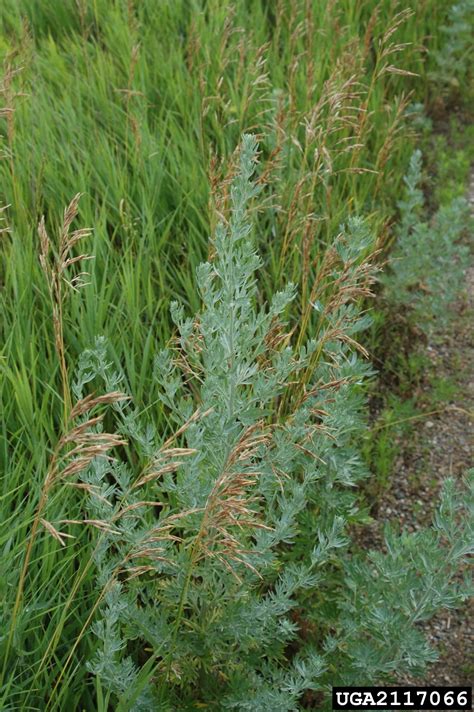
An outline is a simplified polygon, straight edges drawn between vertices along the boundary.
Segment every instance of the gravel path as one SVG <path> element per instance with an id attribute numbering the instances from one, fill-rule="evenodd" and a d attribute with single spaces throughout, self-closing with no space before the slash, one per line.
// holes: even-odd
<path id="1" fill-rule="evenodd" d="M 377 519 L 364 537 L 366 545 L 375 548 L 383 547 L 382 527 L 386 520 L 397 520 L 411 532 L 430 523 L 443 482 L 447 477 L 462 478 L 474 463 L 474 262 L 467 272 L 464 292 L 455 307 L 449 329 L 427 343 L 422 350 L 432 363 L 431 371 L 451 384 L 453 393 L 449 400 L 428 410 L 438 408 L 442 411 L 414 421 L 413 433 L 407 438 L 398 440 L 399 454 L 394 466 L 389 489 L 377 504 Z M 424 625 L 425 633 L 439 653 L 439 660 L 430 667 L 424 679 L 402 678 L 397 684 L 454 685 L 474 684 L 474 601 L 460 610 L 442 613 Z M 421 388 L 422 401 L 424 390 L 428 403 L 432 386 L 428 378 Z M 474 218 L 474 171 L 472 172 L 469 194 Z"/>
<path id="2" fill-rule="evenodd" d="M 452 329 L 439 344 L 428 344 L 427 353 L 440 377 L 447 378 L 456 383 L 458 390 L 444 412 L 426 420 L 417 427 L 409 463 L 402 461 L 397 469 L 397 490 L 394 505 L 393 498 L 389 497 L 393 509 L 409 526 L 415 529 L 428 522 L 435 506 L 443 480 L 449 476 L 461 478 L 474 463 L 474 265 L 466 274 L 466 296 L 458 305 L 456 318 L 453 323 Z M 427 623 L 424 628 L 432 644 L 440 653 L 440 659 L 430 667 L 424 680 L 406 680 L 411 684 L 448 685 L 472 684 L 474 680 L 474 600 L 470 604 L 455 612 L 445 611 Z M 414 512 L 413 501 L 418 505 Z"/>
<path id="3" fill-rule="evenodd" d="M 462 477 L 468 469 L 474 467 L 474 264 L 466 273 L 465 296 L 458 302 L 451 330 L 444 335 L 441 344 L 427 344 L 427 353 L 438 373 L 453 380 L 459 388 L 456 395 L 443 413 L 421 425 L 416 435 L 415 453 L 419 451 L 419 459 L 412 458 L 412 465 L 420 476 L 420 486 L 417 497 L 424 502 L 423 513 L 432 508 L 444 478 L 448 476 Z M 444 612 L 425 625 L 425 630 L 433 644 L 440 652 L 440 659 L 431 666 L 423 681 L 406 681 L 435 685 L 472 685 L 474 681 L 474 600 L 468 605 L 455 612 Z M 469 198 L 471 205 L 471 213 L 474 219 L 474 173 L 473 169 L 469 189 Z M 400 513 L 417 528 L 420 518 L 400 509 Z M 408 475 L 406 467 L 402 467 L 398 477 L 402 478 Z"/>

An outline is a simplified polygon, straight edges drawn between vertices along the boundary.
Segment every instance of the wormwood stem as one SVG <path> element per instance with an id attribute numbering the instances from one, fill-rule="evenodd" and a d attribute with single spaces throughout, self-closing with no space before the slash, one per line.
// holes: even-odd
<path id="1" fill-rule="evenodd" d="M 168 650 L 168 660 L 161 690 L 163 692 L 163 688 L 169 681 L 174 652 L 178 635 L 186 604 L 193 571 L 198 559 L 202 541 L 207 531 L 209 523 L 209 506 L 213 496 L 212 491 L 205 505 L 202 518 L 199 529 L 194 539 L 192 546 L 188 565 L 182 590 L 181 591 L 176 618 L 170 643 Z M 153 673 L 155 664 L 162 651 L 163 645 L 160 645 L 155 651 L 152 656 L 143 667 L 139 676 L 139 681 L 134 690 L 133 694 L 125 700 L 119 702 L 116 712 L 125 712 L 129 709 L 131 704 L 136 701 L 147 680 Z M 225 472 L 232 450 L 229 446 L 227 450 L 223 469 Z M 126 702 L 127 707 L 123 706 Z"/>
<path id="2" fill-rule="evenodd" d="M 202 537 L 205 530 L 204 526 L 204 522 L 207 521 L 207 515 L 205 512 L 204 514 L 200 529 L 193 544 L 190 561 L 188 567 L 184 584 L 181 594 L 177 615 L 170 647 L 169 656 L 166 675 L 164 680 L 165 684 L 168 682 L 171 669 L 172 660 L 172 656 L 176 643 L 177 636 L 181 622 L 186 602 L 192 574 L 195 565 L 197 560 L 197 555 L 199 550 L 197 545 Z"/>
<path id="3" fill-rule="evenodd" d="M 184 609 L 187 599 L 188 592 L 191 580 L 192 573 L 198 557 L 199 551 L 199 546 L 202 539 L 207 528 L 208 520 L 208 512 L 206 507 L 199 530 L 194 540 L 185 580 L 181 594 L 169 652 L 169 657 L 166 674 L 164 680 L 164 685 L 168 682 L 171 669 L 172 659 L 172 654 L 174 650 L 179 629 L 183 615 Z"/>
<path id="4" fill-rule="evenodd" d="M 168 661 L 165 675 L 163 681 L 163 685 L 167 684 L 169 679 L 174 651 L 187 597 L 193 570 L 196 563 L 199 551 L 199 545 L 204 535 L 207 525 L 207 511 L 204 511 L 204 515 L 198 532 L 194 540 L 190 558 L 183 587 L 181 592 L 180 599 L 171 641 L 168 652 Z M 162 651 L 163 643 L 155 651 L 143 667 L 139 676 L 139 681 L 132 694 L 125 700 L 120 700 L 117 707 L 117 712 L 126 712 L 130 709 L 130 705 L 135 702 L 146 683 L 147 679 L 153 674 L 155 664 Z"/>

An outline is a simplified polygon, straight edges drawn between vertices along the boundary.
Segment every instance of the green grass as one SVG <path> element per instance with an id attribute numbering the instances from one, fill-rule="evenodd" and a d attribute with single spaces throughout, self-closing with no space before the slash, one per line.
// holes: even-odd
<path id="1" fill-rule="evenodd" d="M 389 394 L 383 408 L 368 433 L 366 440 L 362 449 L 362 453 L 373 475 L 368 486 L 369 496 L 374 500 L 381 496 L 384 490 L 389 488 L 397 456 L 402 451 L 404 440 L 406 450 L 406 441 L 409 437 L 414 425 L 419 417 L 423 417 L 423 413 L 419 408 L 414 398 L 404 399 L 393 394 Z"/>
<path id="2" fill-rule="evenodd" d="M 433 403 L 445 403 L 452 402 L 458 396 L 460 391 L 459 385 L 451 378 L 447 377 L 437 377 L 435 376 L 430 379 L 431 392 L 430 393 Z"/>
<path id="3" fill-rule="evenodd" d="M 421 44 L 434 51 L 440 43 L 439 29 L 448 8 L 438 0 L 419 0 L 413 15 L 398 19 L 392 0 L 344 2 L 175 0 L 86 0 L 40 3 L 35 0 L 3 0 L 0 9 L 0 52 L 4 62 L 0 109 L 2 145 L 0 204 L 9 205 L 4 215 L 11 232 L 1 235 L 2 335 L 0 357 L 0 393 L 2 414 L 0 511 L 4 524 L 0 538 L 3 568 L 1 595 L 7 602 L 2 630 L 12 630 L 8 656 L 1 654 L 4 675 L 0 703 L 4 709 L 97 709 L 96 691 L 89 687 L 83 660 L 90 655 L 88 638 L 79 636 L 97 597 L 90 566 L 90 535 L 83 529 L 63 550 L 53 538 L 41 535 L 34 548 L 22 602 L 13 623 L 9 618 L 30 528 L 50 455 L 61 431 L 63 409 L 60 372 L 55 351 L 49 294 L 39 263 L 38 221 L 44 213 L 50 235 L 57 236 L 64 209 L 76 192 L 83 192 L 78 223 L 94 229 L 83 249 L 95 257 L 89 264 L 90 285 L 67 298 L 64 326 L 69 372 L 99 334 L 107 337 L 110 357 L 125 374 L 136 404 L 156 427 L 166 427 L 152 374 L 154 357 L 171 335 L 169 302 L 179 296 L 193 311 L 199 306 L 194 271 L 208 250 L 208 236 L 227 197 L 214 187 L 233 169 L 233 152 L 244 130 L 261 134 L 262 172 L 269 177 L 257 223 L 257 240 L 265 261 L 261 282 L 263 296 L 291 279 L 300 287 L 292 318 L 304 334 L 312 332 L 311 285 L 325 251 L 348 215 L 364 213 L 375 237 L 384 242 L 414 141 L 414 133 L 402 118 L 410 100 L 426 100 L 430 55 L 419 49 Z M 75 491 L 51 502 L 57 519 L 80 516 L 81 496 Z M 382 56 L 391 43 L 406 44 L 401 51 Z M 18 660 L 24 662 L 20 679 L 16 679 Z M 404 20 L 392 35 L 387 31 L 400 19 Z"/>
<path id="4" fill-rule="evenodd" d="M 245 129 L 265 133 L 263 151 L 280 150 L 280 161 L 271 172 L 280 182 L 279 196 L 268 196 L 268 208 L 260 219 L 260 238 L 265 250 L 270 284 L 301 274 L 301 232 L 307 213 L 315 213 L 310 237 L 313 244 L 330 239 L 349 212 L 370 213 L 375 231 L 380 229 L 391 212 L 409 149 L 405 128 L 388 137 L 403 93 L 423 85 L 415 79 L 386 73 L 375 82 L 372 48 L 390 25 L 390 3 L 385 3 L 375 23 L 365 58 L 364 32 L 375 3 L 343 3 L 337 13 L 324 3 L 314 3 L 311 25 L 297 27 L 305 20 L 304 3 L 290 3 L 279 21 L 266 3 L 235 3 L 211 3 L 208 12 L 201 12 L 198 3 L 141 2 L 129 13 L 125 2 L 82 3 L 84 18 L 71 0 L 57 8 L 17 1 L 3 3 L 0 15 L 4 52 L 16 52 L 12 65 L 21 69 L 3 103 L 14 108 L 11 146 L 6 140 L 3 149 L 13 157 L 0 164 L 3 203 L 11 204 L 7 214 L 13 233 L 4 239 L 7 362 L 38 371 L 28 380 L 36 386 L 41 380 L 51 383 L 49 311 L 38 265 L 36 226 L 42 212 L 51 226 L 57 225 L 63 210 L 75 193 L 82 190 L 80 224 L 94 227 L 94 237 L 86 248 L 95 256 L 89 289 L 70 300 L 66 338 L 72 363 L 95 335 L 105 333 L 111 340 L 117 361 L 126 365 L 137 399 L 149 393 L 154 341 L 163 342 L 169 336 L 168 309 L 170 293 L 183 296 L 193 309 L 197 307 L 193 270 L 205 254 L 212 215 L 208 211 L 210 154 L 226 162 Z M 361 97 L 347 100 L 357 127 L 335 126 L 333 136 L 325 135 L 332 109 L 324 106 L 315 121 L 314 137 L 305 141 L 302 125 L 310 116 L 338 57 L 342 58 L 333 94 L 354 74 L 360 82 Z M 393 36 L 396 42 L 424 42 L 443 13 L 437 2 L 423 3 Z M 423 73 L 423 56 L 411 46 L 389 58 L 395 65 Z M 354 144 L 361 129 L 365 148 L 341 154 L 336 142 L 351 137 Z M 352 167 L 373 170 L 385 158 L 385 148 L 390 149 L 383 176 L 345 172 Z M 362 127 L 356 108 L 367 100 L 370 114 Z M 315 163 L 314 150 L 324 148 L 327 152 Z M 259 48 L 270 42 L 259 67 Z M 281 239 L 286 234 L 288 244 L 282 261 Z M 300 180 L 306 196 L 294 195 Z M 34 364 L 27 345 L 36 343 Z"/>

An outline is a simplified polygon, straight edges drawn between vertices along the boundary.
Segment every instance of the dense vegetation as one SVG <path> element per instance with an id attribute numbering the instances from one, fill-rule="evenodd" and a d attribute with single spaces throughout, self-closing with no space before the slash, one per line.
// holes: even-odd
<path id="1" fill-rule="evenodd" d="M 433 528 L 411 536 L 387 530 L 386 553 L 353 554 L 350 527 L 368 521 L 356 485 L 370 475 L 359 452 L 366 419 L 365 384 L 371 375 L 364 333 L 369 325 L 368 302 L 390 246 L 396 261 L 382 279 L 388 300 L 428 324 L 442 312 L 459 285 L 467 250 L 458 246 L 469 216 L 458 194 L 439 209 L 431 229 L 423 212 L 420 153 L 413 153 L 419 130 L 427 132 L 425 110 L 443 111 L 469 91 L 470 2 L 419 1 L 414 14 L 405 3 L 333 0 L 224 1 L 81 0 L 56 3 L 4 0 L 0 8 L 2 157 L 0 161 L 2 218 L 2 350 L 0 355 L 2 412 L 2 570 L 1 706 L 5 709 L 219 709 L 282 710 L 321 708 L 331 683 L 377 682 L 397 672 L 419 670 L 434 657 L 415 624 L 442 606 L 455 606 L 469 591 L 455 576 L 471 545 L 466 495 L 448 481 Z"/>

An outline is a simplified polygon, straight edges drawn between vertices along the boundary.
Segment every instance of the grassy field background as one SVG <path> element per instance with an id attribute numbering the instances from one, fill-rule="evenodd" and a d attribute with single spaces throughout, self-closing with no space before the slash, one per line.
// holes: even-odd
<path id="1" fill-rule="evenodd" d="M 0 594 L 6 603 L 2 628 L 11 632 L 4 637 L 2 709 L 97 709 L 97 693 L 88 683 L 83 661 L 90 656 L 92 642 L 84 634 L 96 596 L 90 563 L 91 543 L 86 529 L 64 551 L 52 537 L 42 536 L 35 545 L 20 606 L 14 609 L 26 539 L 33 518 L 52 446 L 62 428 L 64 396 L 54 342 L 50 297 L 39 259 L 38 224 L 42 215 L 53 241 L 57 239 L 64 210 L 76 193 L 82 193 L 76 225 L 93 229 L 80 248 L 94 259 L 84 264 L 90 274 L 87 287 L 69 295 L 64 310 L 64 339 L 70 379 L 81 353 L 104 334 L 110 359 L 124 372 L 136 406 L 156 428 L 167 428 L 152 372 L 155 355 L 173 334 L 168 305 L 178 297 L 193 310 L 199 307 L 195 268 L 209 252 L 208 239 L 227 203 L 226 187 L 235 170 L 234 152 L 244 131 L 260 137 L 262 196 L 256 221 L 257 243 L 265 264 L 260 276 L 261 298 L 292 279 L 300 289 L 291 317 L 301 341 L 313 328 L 311 284 L 341 224 L 351 215 L 364 215 L 377 246 L 389 243 L 403 179 L 415 141 L 414 105 L 431 101 L 429 76 L 436 68 L 435 56 L 445 40 L 440 28 L 446 22 L 450 4 L 436 0 L 419 0 L 411 11 L 408 2 L 364 0 L 231 0 L 67 0 L 51 3 L 28 0 L 3 0 L 0 9 L 0 54 L 4 62 L 0 88 L 1 151 L 0 202 L 7 231 L 1 237 L 1 324 L 0 379 L 2 426 L 0 449 L 3 571 Z M 49 503 L 58 519 L 80 513 L 81 497 L 72 488 Z"/>

